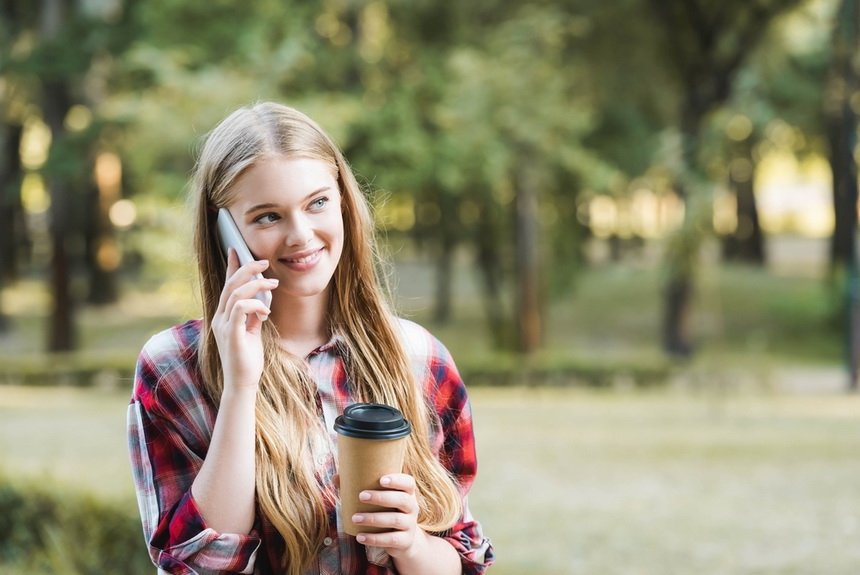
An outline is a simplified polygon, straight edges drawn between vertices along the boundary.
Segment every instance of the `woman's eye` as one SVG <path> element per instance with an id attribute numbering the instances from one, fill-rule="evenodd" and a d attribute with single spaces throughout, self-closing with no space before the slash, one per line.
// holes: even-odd
<path id="1" fill-rule="evenodd" d="M 254 220 L 255 223 L 259 223 L 266 224 L 275 222 L 278 218 L 277 214 L 271 213 L 267 213 L 259 216 Z"/>
<path id="2" fill-rule="evenodd" d="M 311 203 L 310 207 L 315 210 L 319 210 L 325 207 L 329 200 L 327 197 L 320 197 L 315 200 Z"/>

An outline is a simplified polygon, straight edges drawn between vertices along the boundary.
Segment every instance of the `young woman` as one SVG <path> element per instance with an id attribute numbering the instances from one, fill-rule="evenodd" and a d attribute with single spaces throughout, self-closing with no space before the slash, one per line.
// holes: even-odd
<path id="1" fill-rule="evenodd" d="M 202 293 L 203 317 L 155 335 L 140 352 L 128 422 L 132 465 L 145 536 L 153 562 L 166 573 L 403 574 L 482 574 L 493 561 L 493 549 L 468 509 L 466 497 L 477 471 L 470 408 L 463 383 L 446 348 L 422 327 L 391 315 L 378 280 L 371 217 L 367 204 L 341 152 L 314 122 L 296 110 L 269 102 L 234 111 L 207 138 L 196 168 L 192 190 L 196 213 L 194 241 Z M 361 401 L 384 403 L 399 408 L 413 427 L 408 443 L 404 473 L 382 477 L 379 488 L 361 493 L 363 500 L 392 510 L 352 517 L 356 523 L 384 529 L 381 533 L 344 534 L 338 512 L 337 439 L 332 425 L 345 406 Z M 216 223 L 218 208 L 227 208 L 257 261 L 241 266 L 233 249 L 226 259 L 219 245 Z M 261 290 L 273 294 L 270 308 L 254 296 Z"/>

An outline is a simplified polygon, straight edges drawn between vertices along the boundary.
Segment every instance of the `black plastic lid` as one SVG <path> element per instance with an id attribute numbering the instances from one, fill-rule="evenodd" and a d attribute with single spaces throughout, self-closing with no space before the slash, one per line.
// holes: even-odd
<path id="1" fill-rule="evenodd" d="M 378 439 L 383 440 L 400 438 L 411 434 L 411 426 L 404 418 L 400 411 L 388 405 L 372 403 L 357 403 L 346 407 L 342 415 L 336 418 L 334 426 L 335 431 L 346 436 L 365 439 Z"/>

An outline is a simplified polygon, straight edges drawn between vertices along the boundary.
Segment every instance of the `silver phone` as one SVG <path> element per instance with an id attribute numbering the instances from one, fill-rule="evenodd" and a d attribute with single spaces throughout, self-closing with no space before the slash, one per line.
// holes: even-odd
<path id="1" fill-rule="evenodd" d="M 226 208 L 220 208 L 218 213 L 217 224 L 218 231 L 225 257 L 228 253 L 229 248 L 233 248 L 237 253 L 240 265 L 245 265 L 255 259 L 248 248 L 231 215 Z M 272 296 L 271 292 L 266 290 L 257 291 L 255 298 L 259 300 L 270 308 Z M 263 274 L 257 273 L 254 277 L 258 279 L 263 279 Z"/>

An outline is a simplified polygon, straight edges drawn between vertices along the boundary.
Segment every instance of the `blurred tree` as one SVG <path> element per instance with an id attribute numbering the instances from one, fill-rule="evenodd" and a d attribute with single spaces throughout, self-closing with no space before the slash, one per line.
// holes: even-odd
<path id="1" fill-rule="evenodd" d="M 412 44 L 413 38 L 406 32 L 413 24 L 410 20 L 387 22 L 390 38 L 382 62 L 372 58 L 374 65 L 367 64 L 367 87 L 362 98 L 366 105 L 364 112 L 351 124 L 345 150 L 358 172 L 371 177 L 372 185 L 383 190 L 391 207 L 402 206 L 411 213 L 411 219 L 401 222 L 389 222 L 395 229 L 410 230 L 419 247 L 431 253 L 436 269 L 434 320 L 439 323 L 449 321 L 451 314 L 454 252 L 466 236 L 458 218 L 459 190 L 453 189 L 444 175 L 449 169 L 443 131 L 436 116 L 436 109 L 443 95 L 445 86 L 443 71 L 445 48 L 434 39 L 421 48 Z M 408 50 L 409 57 L 397 55 Z"/>
<path id="2" fill-rule="evenodd" d="M 545 250 L 547 229 L 544 205 L 554 187 L 574 180 L 554 177 L 558 174 L 586 172 L 593 155 L 586 152 L 581 143 L 590 126 L 590 106 L 586 90 L 579 90 L 583 68 L 570 47 L 578 38 L 577 29 L 567 26 L 565 14 L 555 8 L 528 5 L 486 35 L 482 42 L 461 47 L 452 53 L 449 65 L 449 88 L 440 112 L 454 155 L 451 176 L 465 184 L 470 204 L 475 206 L 477 228 L 483 236 L 477 240 L 480 267 L 484 274 L 489 302 L 495 301 L 499 275 L 496 266 L 512 253 L 511 270 L 515 284 L 514 312 L 518 350 L 527 354 L 539 347 L 542 337 L 542 302 L 546 293 Z M 494 216 L 500 204 L 509 213 L 513 223 L 513 246 L 506 246 L 504 231 L 492 231 L 501 221 Z M 558 189 L 558 195 L 575 198 L 577 189 Z M 553 220 L 561 229 L 572 224 Z"/>
<path id="3" fill-rule="evenodd" d="M 57 99 L 66 91 L 65 113 L 50 120 L 58 135 L 46 173 L 63 173 L 62 149 L 75 154 L 75 206 L 91 206 L 79 218 L 70 247 L 85 246 L 89 261 L 110 261 L 111 229 L 105 208 L 117 192 L 88 179 L 103 152 L 119 151 L 123 159 L 120 179 L 149 194 L 174 200 L 182 193 L 192 161 L 188 143 L 235 106 L 265 97 L 285 100 L 317 118 L 344 146 L 358 173 L 390 197 L 382 212 L 396 215 L 394 229 L 410 230 L 432 254 L 438 270 L 434 316 L 441 321 L 451 314 L 453 255 L 458 246 L 468 245 L 476 256 L 490 329 L 500 344 L 516 341 L 524 352 L 540 345 L 541 303 L 549 285 L 568 286 L 583 232 L 577 217 L 582 193 L 624 196 L 643 184 L 637 178 L 651 171 L 657 151 L 677 126 L 676 158 L 656 157 L 676 167 L 677 187 L 688 199 L 686 228 L 672 242 L 664 331 L 666 347 L 676 354 L 689 350 L 688 334 L 681 327 L 688 312 L 692 267 L 700 237 L 698 205 L 706 205 L 707 156 L 701 143 L 708 117 L 736 91 L 735 79 L 765 24 L 794 3 L 785 1 L 725 2 L 635 0 L 513 3 L 485 0 L 464 3 L 396 0 L 310 2 L 255 0 L 239 5 L 221 0 L 160 0 L 99 3 L 43 0 L 37 4 L 9 0 L 3 4 L 29 15 L 29 30 L 35 30 L 40 6 L 66 6 L 73 16 L 62 21 L 59 34 L 70 48 L 58 55 L 36 42 L 15 62 L 34 88 L 54 81 L 44 99 Z M 734 154 L 755 165 L 756 136 L 767 131 L 767 122 L 756 116 L 750 138 L 739 140 Z M 87 127 L 71 129 L 69 120 L 83 110 L 93 117 Z M 112 15 L 95 17 L 84 5 L 114 6 Z M 164 220 L 150 204 L 147 225 Z M 758 86 L 747 93 L 752 102 L 763 97 Z M 93 274 L 91 285 L 110 285 Z M 654 14 L 664 26 L 654 29 Z M 750 187 L 742 197 L 755 199 Z M 746 109 L 745 99 L 731 104 Z"/>
<path id="4" fill-rule="evenodd" d="M 679 96 L 672 71 L 666 66 L 660 47 L 661 35 L 654 25 L 648 4 L 639 0 L 620 0 L 610 3 L 597 0 L 582 0 L 567 5 L 571 26 L 580 30 L 581 40 L 575 47 L 583 53 L 583 64 L 588 67 L 585 75 L 590 80 L 579 88 L 588 92 L 593 103 L 595 119 L 584 144 L 603 160 L 605 169 L 593 184 L 601 191 L 617 193 L 632 179 L 646 173 L 655 163 L 655 149 L 659 148 L 663 130 L 672 120 Z"/>
<path id="5" fill-rule="evenodd" d="M 0 291 L 18 278 L 20 254 L 28 242 L 20 191 L 22 172 L 19 151 L 23 126 L 4 122 L 0 126 Z M 2 298 L 0 298 L 0 333 L 7 331 L 10 325 L 2 307 Z"/>
<path id="6" fill-rule="evenodd" d="M 857 170 L 855 161 L 857 117 L 851 102 L 860 92 L 858 85 L 857 55 L 860 50 L 860 37 L 857 29 L 860 24 L 860 4 L 855 0 L 842 0 L 834 24 L 832 42 L 832 53 L 825 91 L 824 109 L 826 130 L 830 153 L 829 157 L 833 178 L 835 225 L 831 243 L 831 259 L 834 267 L 853 268 L 856 264 L 857 196 Z"/>
<path id="7" fill-rule="evenodd" d="M 481 3 L 392 2 L 367 3 L 358 19 L 361 37 L 359 43 L 364 110 L 351 127 L 346 152 L 361 173 L 372 174 L 373 185 L 384 189 L 388 196 L 388 208 L 405 207 L 411 212 L 411 221 L 394 222 L 395 227 L 410 228 L 418 246 L 431 254 L 436 268 L 434 319 L 439 323 L 450 319 L 452 305 L 453 260 L 457 247 L 468 242 L 471 234 L 468 218 L 462 215 L 470 209 L 463 180 L 455 173 L 457 159 L 438 109 L 448 89 L 447 66 L 448 55 L 467 39 L 464 35 L 464 22 L 474 16 L 473 10 L 482 11 Z M 497 20 L 504 10 L 492 14 Z"/>
<path id="8" fill-rule="evenodd" d="M 120 199 L 119 174 L 121 164 L 118 157 L 112 154 L 96 152 L 95 157 L 87 158 L 88 171 L 94 175 L 82 187 L 84 198 L 85 216 L 83 227 L 88 277 L 88 286 L 87 303 L 98 305 L 113 303 L 119 298 L 118 272 L 122 256 L 117 240 L 115 227 L 110 219 L 110 208 Z"/>
<path id="9" fill-rule="evenodd" d="M 51 150 L 46 168 L 47 182 L 51 203 L 51 269 L 50 280 L 53 298 L 53 305 L 48 332 L 48 351 L 71 351 L 77 346 L 74 318 L 74 298 L 72 294 L 71 280 L 72 270 L 70 248 L 75 245 L 71 240 L 77 225 L 76 203 L 70 197 L 73 192 L 69 170 L 73 168 L 68 155 L 71 151 L 64 123 L 65 118 L 73 104 L 70 84 L 66 75 L 65 66 L 69 64 L 62 55 L 67 53 L 66 42 L 71 39 L 62 37 L 63 28 L 67 20 L 72 18 L 69 0 L 42 0 L 38 26 L 39 48 L 36 52 L 35 62 L 41 85 L 41 109 L 44 120 L 51 132 Z"/>
<path id="10" fill-rule="evenodd" d="M 590 176 L 584 183 L 590 199 L 609 196 L 612 206 L 632 206 L 634 193 L 644 190 L 660 195 L 667 191 L 657 163 L 660 159 L 656 153 L 664 144 L 667 126 L 671 124 L 678 96 L 673 76 L 665 65 L 660 48 L 660 34 L 654 24 L 649 5 L 641 0 L 621 0 L 611 3 L 589 0 L 566 4 L 572 24 L 581 30 L 582 40 L 576 46 L 586 67 L 584 75 L 588 80 L 579 87 L 587 91 L 593 104 L 593 123 L 582 144 L 591 152 L 590 164 L 580 172 Z M 628 248 L 643 245 L 645 230 L 633 225 L 636 215 L 631 208 L 631 217 L 617 217 L 608 237 L 609 258 L 619 260 Z M 576 210 L 586 222 L 589 218 L 588 203 Z"/>
<path id="11" fill-rule="evenodd" d="M 357 72 L 359 63 L 355 13 L 359 11 L 360 2 L 302 2 L 286 0 L 251 0 L 241 3 L 218 0 L 154 0 L 135 4 L 133 19 L 139 27 L 137 39 L 120 62 L 105 109 L 111 120 L 129 126 L 118 139 L 123 155 L 123 178 L 152 196 L 175 200 L 182 197 L 194 157 L 193 143 L 234 108 L 263 99 L 275 99 L 302 108 L 340 139 L 346 134 L 345 126 L 361 112 L 359 94 L 363 87 Z"/>
<path id="12" fill-rule="evenodd" d="M 810 2 L 776 22 L 770 29 L 738 75 L 732 96 L 722 112 L 714 115 L 711 125 L 721 151 L 709 155 L 708 163 L 719 167 L 710 173 L 718 179 L 727 178 L 736 196 L 736 229 L 723 238 L 724 257 L 760 264 L 764 258 L 764 248 L 755 195 L 756 169 L 760 159 L 772 152 L 788 152 L 804 158 L 814 154 L 827 154 L 824 140 L 822 90 L 827 66 L 828 34 L 832 15 L 824 2 Z"/>
<path id="13" fill-rule="evenodd" d="M 765 262 L 764 242 L 755 194 L 755 189 L 757 158 L 755 153 L 756 135 L 751 133 L 745 137 L 739 132 L 729 136 L 731 141 L 730 150 L 731 158 L 729 162 L 729 185 L 735 196 L 735 216 L 736 224 L 734 232 L 726 236 L 723 243 L 723 255 L 725 259 L 741 261 L 761 265 Z"/>
<path id="14" fill-rule="evenodd" d="M 835 225 L 831 243 L 831 273 L 845 277 L 847 285 L 847 333 L 846 342 L 849 370 L 849 388 L 857 390 L 860 370 L 860 275 L 857 258 L 858 189 L 857 150 L 857 106 L 860 99 L 860 88 L 858 84 L 860 43 L 860 3 L 856 0 L 841 0 L 833 29 L 831 62 L 824 94 L 824 109 L 826 133 L 829 146 L 829 158 L 833 180 L 833 190 Z"/>
<path id="15" fill-rule="evenodd" d="M 22 96 L 15 83 L 7 81 L 0 84 L 0 146 L 0 291 L 19 277 L 23 259 L 28 254 L 30 241 L 21 198 L 21 186 L 23 175 L 20 152 L 24 118 Z M 32 11 L 32 7 L 20 2 L 5 2 L 0 5 L 0 70 L 6 69 L 14 47 L 15 33 L 13 22 L 22 17 L 21 12 Z M 0 332 L 8 331 L 10 324 L 0 307 Z"/>
<path id="16" fill-rule="evenodd" d="M 104 228 L 96 231 L 88 230 L 87 222 L 97 221 L 87 217 L 86 189 L 92 186 L 94 152 L 99 144 L 100 124 L 92 121 L 91 107 L 86 105 L 99 90 L 99 75 L 91 73 L 97 68 L 103 71 L 111 56 L 119 54 L 132 37 L 121 1 L 103 5 L 70 0 L 42 0 L 38 4 L 11 0 L 3 4 L 4 23 L 2 40 L 6 56 L 1 67 L 6 90 L 14 94 L 16 101 L 29 101 L 17 115 L 41 117 L 50 131 L 50 147 L 47 161 L 40 169 L 50 197 L 50 282 L 53 305 L 48 328 L 48 350 L 67 351 L 76 347 L 74 278 L 76 270 L 82 267 L 104 265 L 105 258 L 87 257 L 83 248 L 86 235 L 97 248 L 90 253 L 102 253 Z M 103 301 L 115 298 L 116 292 L 111 289 L 109 298 L 104 298 L 105 288 L 112 286 L 114 268 L 103 267 L 91 280 L 90 294 L 101 294 L 92 301 Z M 4 252 L 5 258 L 15 252 Z"/>
<path id="17" fill-rule="evenodd" d="M 734 221 L 727 220 L 728 214 L 725 205 L 721 209 L 715 205 L 714 223 L 716 233 L 721 235 L 722 256 L 724 260 L 732 260 L 762 266 L 765 261 L 764 237 L 759 215 L 756 197 L 757 169 L 763 150 L 767 147 L 765 133 L 767 123 L 775 118 L 762 109 L 768 107 L 763 102 L 764 94 L 755 94 L 752 99 L 738 98 L 737 91 L 727 108 L 715 113 L 706 134 L 703 134 L 702 153 L 706 158 L 710 178 L 715 182 L 725 181 L 726 192 L 734 204 Z"/>
<path id="18" fill-rule="evenodd" d="M 388 3 L 385 49 L 363 82 L 367 89 L 363 98 L 368 107 L 353 130 L 348 153 L 362 172 L 374 174 L 374 183 L 392 191 L 392 205 L 408 199 L 414 213 L 413 231 L 420 244 L 432 249 L 437 269 L 435 318 L 442 321 L 450 314 L 452 261 L 455 247 L 467 243 L 475 253 L 489 330 L 497 346 L 533 350 L 541 338 L 541 302 L 547 294 L 547 281 L 556 286 L 567 285 L 575 270 L 583 229 L 577 218 L 577 193 L 582 184 L 604 189 L 615 170 L 579 143 L 596 128 L 592 123 L 595 86 L 585 81 L 589 71 L 601 68 L 585 64 L 594 51 L 589 46 L 600 34 L 591 33 L 588 18 L 567 7 L 540 5 L 515 6 L 508 3 L 487 1 L 472 3 Z M 622 145 L 616 140 L 620 158 L 632 157 L 641 148 Z M 517 294 L 513 303 L 504 298 L 509 283 L 513 283 Z"/>
<path id="19" fill-rule="evenodd" d="M 679 172 L 676 176 L 676 190 L 686 203 L 684 225 L 670 244 L 668 257 L 669 277 L 664 291 L 663 346 L 669 355 L 686 356 L 692 352 L 691 336 L 688 329 L 693 287 L 693 274 L 703 232 L 707 227 L 706 179 L 698 149 L 702 128 L 707 115 L 729 98 L 737 72 L 760 38 L 761 33 L 774 18 L 797 5 L 799 0 L 748 0 L 713 2 L 705 0 L 651 0 L 650 4 L 663 32 L 665 55 L 676 80 L 680 94 L 677 121 L 680 139 Z"/>

